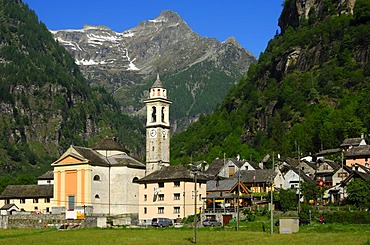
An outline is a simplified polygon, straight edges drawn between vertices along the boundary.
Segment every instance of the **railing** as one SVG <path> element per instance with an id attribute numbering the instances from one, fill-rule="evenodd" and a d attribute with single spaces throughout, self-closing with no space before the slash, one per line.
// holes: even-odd
<path id="1" fill-rule="evenodd" d="M 203 211 L 206 213 L 236 213 L 237 211 L 237 207 L 226 207 L 224 208 L 207 208 Z M 242 209 L 241 207 L 240 210 Z"/>

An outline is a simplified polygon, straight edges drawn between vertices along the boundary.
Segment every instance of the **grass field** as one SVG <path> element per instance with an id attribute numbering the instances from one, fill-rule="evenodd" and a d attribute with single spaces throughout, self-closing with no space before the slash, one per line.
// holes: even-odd
<path id="1" fill-rule="evenodd" d="M 36 230 L 26 229 L 10 229 L 0 230 L 0 244 L 106 244 L 110 245 L 117 244 L 138 244 L 142 245 L 171 244 L 193 244 L 194 230 L 191 228 L 139 228 L 131 229 L 127 228 L 103 229 L 95 228 L 91 229 L 60 230 L 52 229 L 40 229 Z M 302 226 L 299 233 L 291 234 L 278 234 L 277 231 L 271 235 L 269 230 L 261 231 L 252 231 L 251 226 L 241 226 L 239 231 L 235 231 L 233 227 L 218 228 L 210 227 L 197 229 L 197 244 L 271 244 L 275 245 L 282 244 L 334 244 L 339 245 L 343 244 L 347 245 L 354 244 L 370 244 L 370 225 L 311 224 L 313 225 Z"/>

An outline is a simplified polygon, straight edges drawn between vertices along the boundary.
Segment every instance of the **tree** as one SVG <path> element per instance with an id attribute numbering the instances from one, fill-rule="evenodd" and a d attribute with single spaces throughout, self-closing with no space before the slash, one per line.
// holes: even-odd
<path id="1" fill-rule="evenodd" d="M 347 187 L 348 199 L 347 197 L 348 203 L 349 203 L 359 207 L 368 208 L 370 208 L 370 178 L 366 180 L 367 181 L 360 179 L 355 179 L 348 184 Z"/>
<path id="2" fill-rule="evenodd" d="M 297 197 L 296 192 L 294 189 L 290 189 L 286 190 L 282 189 L 279 192 L 279 197 L 280 201 L 281 211 L 286 212 L 284 211 L 292 210 L 296 210 L 297 206 Z"/>

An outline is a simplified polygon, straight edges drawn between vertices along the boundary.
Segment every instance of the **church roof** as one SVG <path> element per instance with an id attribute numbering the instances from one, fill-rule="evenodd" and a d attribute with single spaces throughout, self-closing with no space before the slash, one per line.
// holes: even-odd
<path id="1" fill-rule="evenodd" d="M 160 82 L 159 74 L 157 74 L 157 78 L 153 85 L 152 84 L 152 88 L 164 88 L 164 87 L 161 81 Z"/>
<path id="2" fill-rule="evenodd" d="M 95 144 L 92 148 L 94 150 L 115 150 L 124 152 L 129 153 L 129 151 L 123 146 L 117 142 L 112 138 L 108 137 L 105 137 L 99 142 Z"/>

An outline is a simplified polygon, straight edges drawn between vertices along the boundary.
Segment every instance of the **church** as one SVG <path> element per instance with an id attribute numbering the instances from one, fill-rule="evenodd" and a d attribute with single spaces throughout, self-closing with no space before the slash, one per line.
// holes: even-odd
<path id="1" fill-rule="evenodd" d="M 148 99 L 144 101 L 146 105 L 146 164 L 130 156 L 128 150 L 117 142 L 114 138 L 104 138 L 91 148 L 71 145 L 55 162 L 51 163 L 53 169 L 50 173 L 46 183 L 39 183 L 34 189 L 48 188 L 49 192 L 45 194 L 38 191 L 31 193 L 24 193 L 19 191 L 6 191 L 0 199 L 4 199 L 4 204 L 10 204 L 19 199 L 18 205 L 27 212 L 34 212 L 58 214 L 66 214 L 67 219 L 82 219 L 85 215 L 100 216 L 119 216 L 126 215 L 129 222 L 136 220 L 145 225 L 150 224 L 152 218 L 165 217 L 174 220 L 180 219 L 201 211 L 206 193 L 206 178 L 195 171 L 193 172 L 181 165 L 170 166 L 170 106 L 171 102 L 167 97 L 167 91 L 157 74 L 157 78 L 150 90 Z M 46 199 L 44 207 L 40 203 L 35 207 L 35 200 L 41 198 Z M 15 190 L 13 185 L 7 189 Z M 14 192 L 18 192 L 17 196 Z"/>

